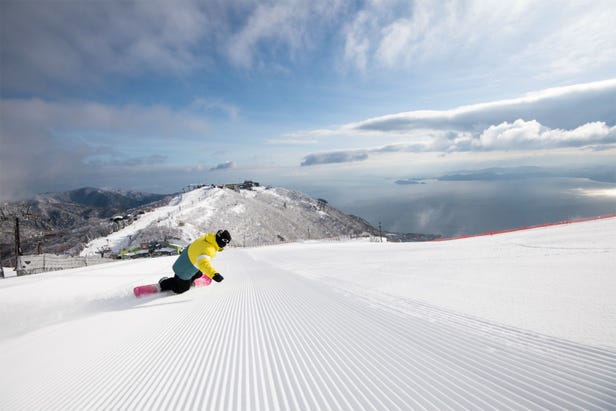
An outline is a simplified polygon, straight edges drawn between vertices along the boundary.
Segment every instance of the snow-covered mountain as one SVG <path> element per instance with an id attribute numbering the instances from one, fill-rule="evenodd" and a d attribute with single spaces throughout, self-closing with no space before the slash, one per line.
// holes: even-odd
<path id="1" fill-rule="evenodd" d="M 282 188 L 253 187 L 252 189 L 234 189 L 207 186 L 174 196 L 167 204 L 142 215 L 136 220 L 122 229 L 107 236 L 95 239 L 87 244 L 81 254 L 86 255 L 96 254 L 98 250 L 108 247 L 116 253 L 123 249 L 133 247 L 145 242 L 175 239 L 190 241 L 205 233 L 223 228 L 229 230 L 233 238 L 232 245 L 241 246 L 254 246 L 301 240 L 378 235 L 378 230 L 360 218 L 348 215 L 328 205 L 326 201 L 315 199 L 303 193 Z"/>

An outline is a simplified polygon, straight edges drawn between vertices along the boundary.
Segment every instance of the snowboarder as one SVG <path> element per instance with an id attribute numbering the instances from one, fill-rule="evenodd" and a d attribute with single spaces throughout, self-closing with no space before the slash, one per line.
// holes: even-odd
<path id="1" fill-rule="evenodd" d="M 204 275 L 217 282 L 221 282 L 224 278 L 211 264 L 210 260 L 231 241 L 231 236 L 227 230 L 219 230 L 215 233 L 208 233 L 190 243 L 182 252 L 173 265 L 174 277 L 169 278 L 164 277 L 159 281 L 160 291 L 172 291 L 179 294 L 189 290 L 195 279 Z"/>

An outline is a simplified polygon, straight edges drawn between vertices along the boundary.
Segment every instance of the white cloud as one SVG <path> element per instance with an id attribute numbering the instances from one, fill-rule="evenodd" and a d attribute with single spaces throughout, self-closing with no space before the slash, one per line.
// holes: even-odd
<path id="1" fill-rule="evenodd" d="M 603 122 L 587 123 L 573 130 L 551 129 L 546 128 L 536 121 L 529 121 L 517 120 L 512 123 L 505 122 L 495 126 L 491 126 L 480 134 L 478 138 L 472 140 L 470 148 L 480 150 L 520 150 L 547 149 L 567 147 L 582 147 L 596 145 L 608 145 L 616 143 L 616 126 L 609 127 Z"/>
<path id="2" fill-rule="evenodd" d="M 354 65 L 359 71 L 365 71 L 368 67 L 372 44 L 370 37 L 375 25 L 377 24 L 377 18 L 376 13 L 372 10 L 359 10 L 352 21 L 346 23 L 343 31 L 345 39 L 343 54 L 344 60 Z"/>
<path id="3" fill-rule="evenodd" d="M 441 69 L 455 72 L 457 65 L 471 73 L 482 75 L 496 72 L 521 73 L 533 77 L 562 76 L 587 70 L 614 69 L 614 53 L 616 45 L 612 26 L 616 16 L 616 9 L 611 1 L 582 1 L 563 3 L 559 1 L 523 1 L 507 2 L 476 0 L 456 0 L 445 2 L 436 2 L 427 0 L 403 1 L 390 0 L 369 2 L 346 23 L 344 33 L 345 42 L 344 57 L 346 62 L 353 65 L 360 71 L 409 68 L 420 68 L 430 62 L 442 63 Z"/>
<path id="4" fill-rule="evenodd" d="M 244 11 L 245 19 L 239 27 L 233 27 L 225 44 L 227 56 L 234 65 L 250 69 L 256 66 L 275 67 L 279 70 L 284 70 L 285 61 L 299 59 L 305 54 L 314 51 L 322 36 L 324 31 L 328 30 L 344 9 L 346 1 L 342 0 L 332 1 L 311 1 L 294 0 L 283 2 L 258 2 L 248 3 L 248 9 Z"/>
<path id="5" fill-rule="evenodd" d="M 382 29 L 383 38 L 376 52 L 376 57 L 380 63 L 386 66 L 393 67 L 401 63 L 406 65 L 411 58 L 413 53 L 409 51 L 409 44 L 414 36 L 413 29 L 413 22 L 408 19 L 400 19 Z"/>
<path id="6" fill-rule="evenodd" d="M 3 69 L 3 86 L 12 90 L 46 92 L 58 87 L 103 84 L 110 77 L 129 78 L 151 74 L 183 78 L 200 70 L 226 70 L 229 66 L 243 69 L 266 68 L 284 70 L 289 61 L 299 60 L 307 54 L 322 54 L 320 47 L 329 30 L 335 30 L 348 7 L 346 0 L 305 2 L 300 0 L 284 2 L 234 1 L 228 2 L 183 0 L 172 2 L 157 0 L 130 2 L 90 2 L 76 5 L 72 2 L 26 2 L 14 0 L 0 2 L 0 53 Z"/>
<path id="7" fill-rule="evenodd" d="M 215 171 L 226 170 L 231 169 L 236 167 L 236 163 L 233 161 L 227 161 L 222 163 L 221 163 L 211 168 L 210 167 L 210 171 Z"/>
<path id="8" fill-rule="evenodd" d="M 303 30 L 305 26 L 302 20 L 307 19 L 306 9 L 299 4 L 269 4 L 265 3 L 258 5 L 243 27 L 231 37 L 228 43 L 228 55 L 233 63 L 240 66 L 250 68 L 258 54 L 258 47 L 265 41 L 271 41 L 292 50 L 300 48 L 303 43 L 307 41 L 306 34 Z"/>
<path id="9" fill-rule="evenodd" d="M 318 140 L 310 139 L 296 138 L 298 139 L 290 138 L 282 138 L 280 139 L 269 139 L 265 141 L 266 144 L 271 145 L 285 145 L 294 146 L 305 145 L 318 144 Z"/>
<path id="10" fill-rule="evenodd" d="M 455 99 L 468 94 L 468 100 L 488 95 L 504 95 L 534 88 L 591 81 L 612 77 L 616 69 L 616 35 L 611 26 L 616 17 L 613 2 L 531 2 L 453 1 L 439 3 L 428 1 L 393 1 L 369 2 L 345 24 L 343 57 L 348 73 L 350 65 L 362 73 L 366 83 L 386 87 L 393 98 L 411 105 L 422 105 L 422 100 Z M 504 121 L 512 122 L 518 118 L 535 119 L 550 127 L 573 128 L 585 122 L 604 119 L 583 117 L 591 106 L 583 102 L 578 107 L 572 104 L 567 107 L 567 115 L 560 116 L 554 110 L 550 119 L 532 107 L 525 111 L 496 114 L 494 119 L 473 125 L 477 130 Z M 428 128 L 439 128 L 439 124 L 448 125 L 464 113 L 441 112 L 429 121 L 429 112 L 415 112 L 419 117 L 415 124 L 425 121 Z M 402 134 L 408 122 L 393 114 L 388 120 L 392 127 L 398 122 Z M 605 114 L 614 107 L 612 98 L 598 106 Z M 441 122 L 436 116 L 447 113 L 455 118 Z M 348 133 L 358 132 L 349 128 Z"/>
<path id="11" fill-rule="evenodd" d="M 206 113 L 217 112 L 221 112 L 225 114 L 230 120 L 235 121 L 238 119 L 240 111 L 239 107 L 233 104 L 227 103 L 219 99 L 196 98 L 191 104 L 191 108 L 196 111 L 201 111 Z"/>
<path id="12" fill-rule="evenodd" d="M 2 2 L 2 40 L 1 51 L 5 86 L 25 90 L 49 90 L 49 84 L 73 85 L 99 81 L 108 74 L 135 75 L 145 72 L 185 74 L 207 63 L 196 53 L 204 48 L 215 26 L 208 13 L 194 1 L 171 2 L 153 0 L 148 2 L 99 2 L 91 3 L 55 2 L 49 3 L 10 1 Z"/>
<path id="13" fill-rule="evenodd" d="M 557 17 L 565 15 L 566 19 L 558 19 L 558 24 L 554 25 L 541 36 L 528 42 L 514 52 L 507 60 L 507 64 L 529 73 L 540 79 L 548 79 L 553 76 L 576 75 L 583 73 L 592 73 L 602 67 L 613 67 L 616 54 L 616 38 L 613 28 L 613 23 L 616 19 L 616 9 L 611 1 L 599 2 L 577 2 L 573 4 L 559 4 L 563 10 L 557 14 Z"/>
<path id="14" fill-rule="evenodd" d="M 616 109 L 616 79 L 549 89 L 528 94 L 523 97 L 460 107 L 448 110 L 429 110 L 406 112 L 378 117 L 342 126 L 338 131 L 353 132 L 363 132 L 402 133 L 414 130 L 428 129 L 473 131 L 506 121 L 512 122 L 517 119 L 536 120 L 551 127 L 569 128 L 576 127 L 587 122 L 600 121 L 614 121 L 613 113 Z"/>
<path id="15" fill-rule="evenodd" d="M 173 153 L 180 151 L 183 156 L 193 147 L 208 138 L 210 126 L 207 120 L 188 111 L 176 111 L 164 106 L 141 106 L 131 105 L 119 107 L 84 101 L 52 102 L 39 99 L 0 99 L 0 184 L 2 188 L 2 197 L 7 198 L 23 195 L 24 190 L 30 194 L 41 189 L 46 190 L 79 180 L 78 185 L 93 185 L 102 180 L 104 185 L 112 185 L 111 181 L 128 184 L 138 175 L 145 181 L 152 180 L 156 170 L 161 172 L 161 180 L 170 180 L 169 168 L 181 173 L 181 166 L 170 166 L 166 164 Z"/>
<path id="16" fill-rule="evenodd" d="M 491 33 L 491 39 L 500 32 L 499 28 L 508 21 L 515 21 L 519 15 L 520 2 L 516 2 L 517 7 L 503 7 L 497 2 L 465 2 L 453 1 L 437 3 L 431 1 L 417 0 L 413 2 L 390 0 L 377 2 L 368 2 L 364 9 L 360 10 L 346 26 L 346 49 L 354 51 L 345 53 L 346 60 L 361 70 L 371 67 L 380 67 L 395 68 L 412 66 L 433 58 L 438 58 L 457 50 L 476 50 L 484 44 L 481 40 L 484 33 Z"/>
<path id="17" fill-rule="evenodd" d="M 234 1 L 228 2 L 204 1 L 92 2 L 76 5 L 71 2 L 30 2 L 8 0 L 1 2 L 0 25 L 0 53 L 7 86 L 16 90 L 39 91 L 55 87 L 103 82 L 107 76 L 131 77 L 150 73 L 183 77 L 198 70 L 234 67 L 244 69 L 265 68 L 291 72 L 296 62 L 332 66 L 343 61 L 343 70 L 387 74 L 393 72 L 417 73 L 418 68 L 485 78 L 493 74 L 545 78 L 568 78 L 569 74 L 613 72 L 616 68 L 613 23 L 616 11 L 611 1 L 578 1 L 565 4 L 556 0 L 502 2 L 481 0 L 437 2 L 426 0 L 387 0 L 356 3 L 345 0 L 288 1 L 284 2 Z"/>
<path id="18" fill-rule="evenodd" d="M 309 166 L 321 164 L 343 163 L 361 161 L 368 159 L 368 152 L 365 150 L 349 150 L 347 151 L 335 151 L 323 153 L 308 154 L 302 161 L 301 166 Z"/>
<path id="19" fill-rule="evenodd" d="M 591 197 L 604 197 L 616 199 L 616 188 L 596 189 L 591 189 L 579 188 L 573 190 L 573 193 L 584 196 Z"/>
<path id="20" fill-rule="evenodd" d="M 377 147 L 361 148 L 356 146 L 349 148 L 310 154 L 305 157 L 301 165 L 309 165 L 366 160 L 370 156 L 387 153 L 466 152 L 518 150 L 523 151 L 587 147 L 594 149 L 612 149 L 616 144 L 616 79 L 549 89 L 531 93 L 518 98 L 460 107 L 448 110 L 422 110 L 382 116 L 326 130 L 321 129 L 303 133 L 305 137 L 316 136 L 339 141 L 339 137 L 346 136 L 348 141 L 368 140 L 373 143 L 377 139 L 381 141 L 391 140 L 395 142 Z"/>
<path id="21" fill-rule="evenodd" d="M 203 136 L 207 135 L 210 127 L 208 121 L 187 111 L 177 111 L 161 105 L 148 106 L 132 105 L 117 107 L 94 102 L 82 101 L 53 102 L 36 98 L 32 99 L 8 99 L 0 100 L 0 112 L 3 118 L 2 139 L 13 138 L 20 132 L 27 130 L 40 137 L 51 134 L 59 135 L 80 133 L 85 136 L 93 133 L 119 144 L 126 137 L 146 139 L 165 137 L 181 138 Z"/>
<path id="22" fill-rule="evenodd" d="M 439 152 L 447 153 L 460 152 L 499 151 L 526 151 L 589 147 L 616 148 L 616 126 L 609 127 L 603 122 L 588 123 L 571 130 L 553 129 L 543 126 L 535 120 L 527 121 L 519 119 L 511 123 L 507 122 L 491 126 L 478 133 L 464 132 L 445 132 L 437 130 L 431 132 L 429 138 L 422 142 L 392 144 L 374 148 L 342 150 L 310 154 L 304 157 L 301 166 L 308 166 L 322 164 L 361 161 L 367 160 L 370 156 L 391 153 L 416 153 Z"/>

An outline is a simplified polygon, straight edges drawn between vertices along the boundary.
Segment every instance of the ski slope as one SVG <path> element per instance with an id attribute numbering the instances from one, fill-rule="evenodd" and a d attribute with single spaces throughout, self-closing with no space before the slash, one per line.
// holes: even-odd
<path id="1" fill-rule="evenodd" d="M 132 286 L 154 281 L 169 273 L 173 258 L 128 261 L 0 281 L 0 410 L 145 410 L 168 409 L 294 410 L 431 409 L 615 409 L 616 397 L 616 218 L 452 241 L 428 243 L 310 242 L 259 248 L 224 250 L 213 262 L 226 281 L 179 295 L 165 295 L 139 300 L 131 295 Z"/>

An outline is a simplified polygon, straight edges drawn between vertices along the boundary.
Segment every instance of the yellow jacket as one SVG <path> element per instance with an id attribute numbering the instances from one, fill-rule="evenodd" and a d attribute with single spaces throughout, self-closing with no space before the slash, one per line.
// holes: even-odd
<path id="1" fill-rule="evenodd" d="M 188 247 L 188 256 L 191 263 L 205 275 L 211 278 L 218 272 L 211 264 L 211 259 L 215 256 L 218 251 L 223 251 L 223 249 L 219 247 L 216 241 L 215 233 L 208 233 L 203 236 L 193 241 Z"/>

